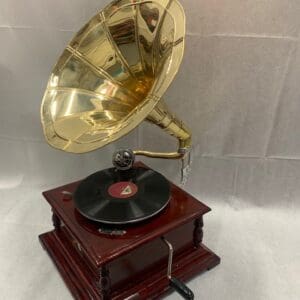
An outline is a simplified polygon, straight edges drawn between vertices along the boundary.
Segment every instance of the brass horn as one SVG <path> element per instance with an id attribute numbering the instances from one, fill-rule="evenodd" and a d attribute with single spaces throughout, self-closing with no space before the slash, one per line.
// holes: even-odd
<path id="1" fill-rule="evenodd" d="M 49 144 L 56 148 L 69 152 L 78 153 L 88 152 L 101 147 L 127 134 L 145 119 L 161 127 L 168 133 L 178 139 L 179 143 L 178 151 L 169 153 L 161 153 L 136 150 L 134 154 L 164 158 L 182 158 L 189 148 L 191 141 L 191 134 L 182 122 L 170 113 L 161 98 L 172 81 L 179 68 L 184 53 L 185 19 L 184 11 L 177 0 L 118 0 L 113 2 L 92 18 L 75 36 L 63 52 L 53 70 L 43 100 L 41 110 L 41 117 L 44 133 Z"/>

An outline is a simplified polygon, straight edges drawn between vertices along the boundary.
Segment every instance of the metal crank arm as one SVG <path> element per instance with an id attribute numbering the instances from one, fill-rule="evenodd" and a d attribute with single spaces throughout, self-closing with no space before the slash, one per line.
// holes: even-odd
<path id="1" fill-rule="evenodd" d="M 194 299 L 194 295 L 192 291 L 181 281 L 178 279 L 174 277 L 172 277 L 172 270 L 173 252 L 173 248 L 172 244 L 163 237 L 162 236 L 162 240 L 168 248 L 169 252 L 168 263 L 167 277 L 169 278 L 169 282 L 170 286 L 176 290 L 183 298 L 188 300 L 192 300 Z"/>

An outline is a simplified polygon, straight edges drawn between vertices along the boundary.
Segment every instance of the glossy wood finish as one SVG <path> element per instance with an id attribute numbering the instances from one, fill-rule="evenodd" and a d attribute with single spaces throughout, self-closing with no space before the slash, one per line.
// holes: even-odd
<path id="1" fill-rule="evenodd" d="M 40 236 L 40 241 L 56 265 L 67 285 L 76 299 L 127 299 L 154 299 L 169 289 L 169 283 L 166 275 L 168 251 L 161 239 L 162 235 L 171 242 L 174 248 L 173 275 L 181 280 L 185 280 L 205 270 L 212 268 L 220 262 L 219 258 L 202 244 L 203 230 L 203 215 L 208 212 L 209 208 L 176 186 L 172 185 L 172 197 L 169 205 L 162 213 L 146 222 L 124 227 L 113 228 L 119 230 L 125 230 L 125 234 L 121 236 L 114 236 L 100 233 L 98 229 L 106 229 L 98 223 L 92 222 L 80 215 L 74 207 L 72 199 L 64 191 L 73 193 L 80 182 L 75 182 L 43 193 L 53 210 L 53 219 L 54 230 Z"/>

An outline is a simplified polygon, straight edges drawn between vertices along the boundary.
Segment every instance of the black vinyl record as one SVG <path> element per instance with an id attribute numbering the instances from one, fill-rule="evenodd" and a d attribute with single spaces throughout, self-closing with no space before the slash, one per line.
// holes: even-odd
<path id="1" fill-rule="evenodd" d="M 128 171 L 119 171 L 114 168 L 105 169 L 91 175 L 81 182 L 74 194 L 74 198 L 75 206 L 82 215 L 94 221 L 109 224 L 125 224 L 137 222 L 145 220 L 157 214 L 167 206 L 170 196 L 170 184 L 164 176 L 152 170 L 140 167 L 136 167 Z"/>

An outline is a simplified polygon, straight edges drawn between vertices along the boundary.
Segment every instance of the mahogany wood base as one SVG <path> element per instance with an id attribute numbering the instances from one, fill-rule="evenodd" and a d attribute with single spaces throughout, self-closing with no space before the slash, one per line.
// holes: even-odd
<path id="1" fill-rule="evenodd" d="M 184 281 L 219 264 L 220 258 L 202 244 L 203 232 L 203 215 L 210 211 L 208 207 L 175 185 L 171 183 L 171 198 L 167 207 L 158 215 L 144 222 L 119 228 L 107 228 L 102 224 L 88 220 L 77 211 L 72 200 L 72 195 L 80 182 L 75 182 L 43 193 L 53 212 L 52 218 L 54 229 L 39 236 L 41 243 L 52 259 L 76 300 L 108 299 L 119 300 L 156 299 L 161 295 L 169 290 L 169 280 L 167 276 L 168 249 L 163 241 L 162 237 L 172 244 L 174 251 L 172 270 L 172 276 Z"/>
<path id="2" fill-rule="evenodd" d="M 44 248 L 48 253 L 59 271 L 69 289 L 72 293 L 75 299 L 102 299 L 102 295 L 98 286 L 93 285 L 93 276 L 80 257 L 66 241 L 61 233 L 54 230 L 39 236 L 40 240 Z M 202 272 L 211 269 L 220 263 L 220 258 L 203 245 L 201 244 L 199 248 L 195 249 L 190 249 L 180 254 L 180 256 L 175 258 L 173 264 L 174 265 L 172 274 L 179 279 L 185 281 Z M 169 290 L 169 281 L 166 275 L 166 269 L 164 265 L 162 269 L 156 270 L 155 274 L 150 271 L 147 277 L 142 283 L 135 285 L 129 289 L 121 290 L 113 295 L 110 299 L 116 300 L 131 299 L 157 299 Z"/>

